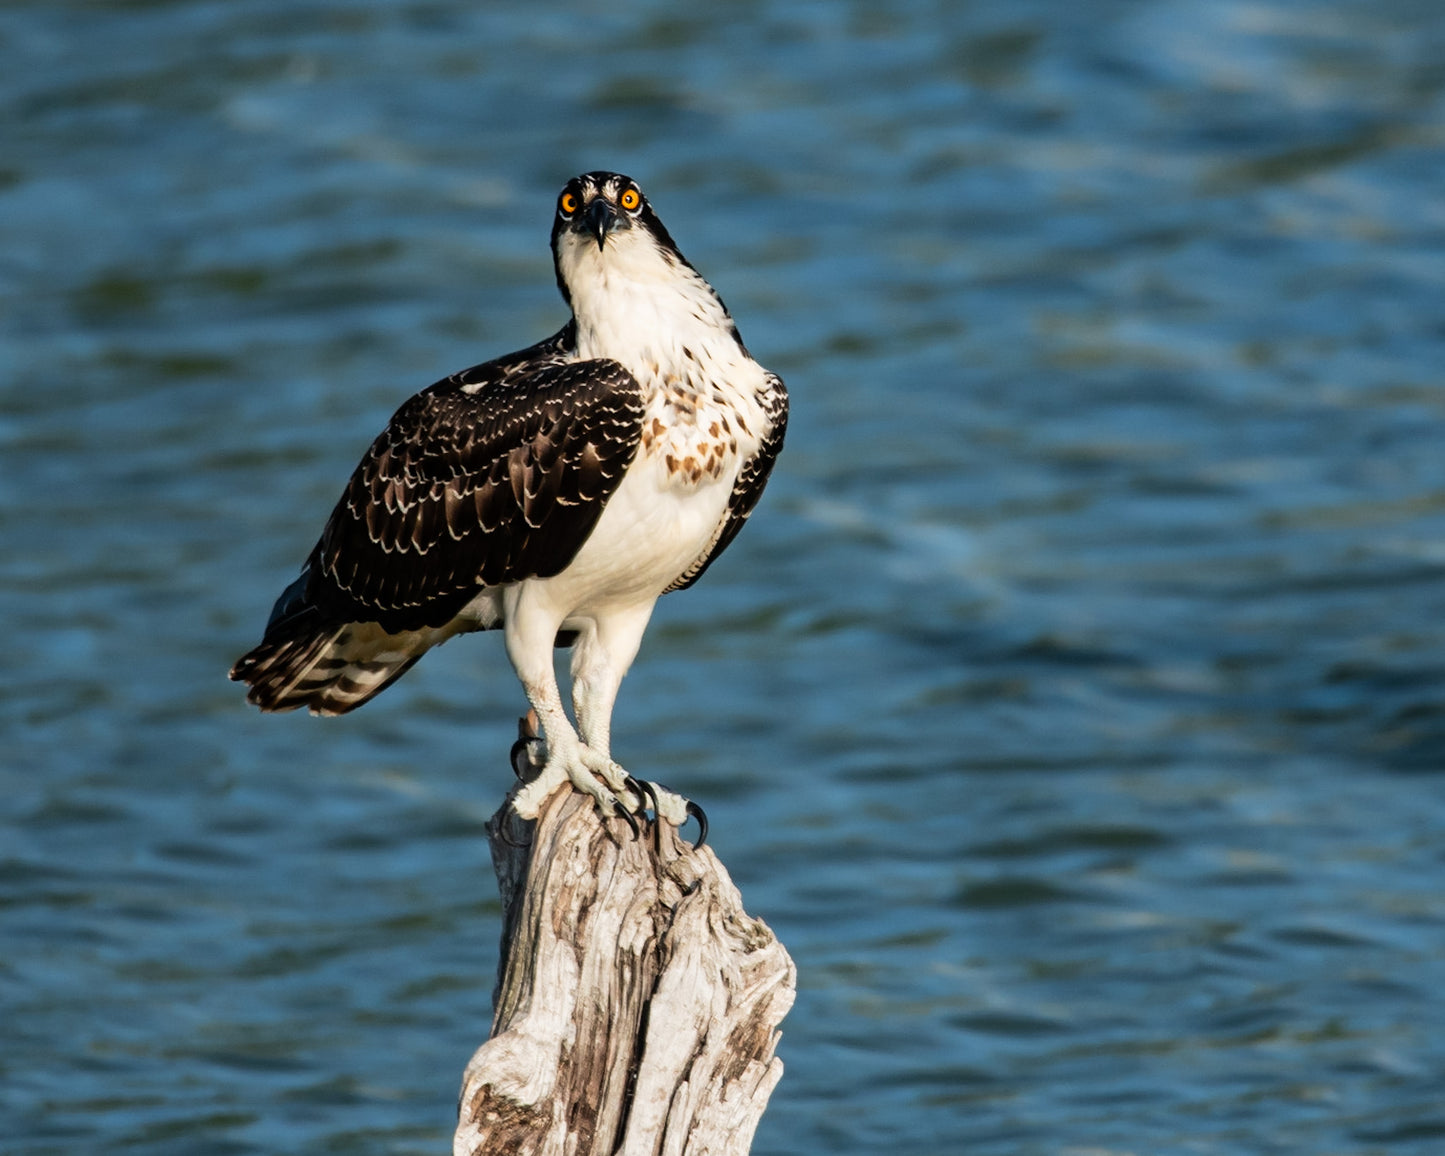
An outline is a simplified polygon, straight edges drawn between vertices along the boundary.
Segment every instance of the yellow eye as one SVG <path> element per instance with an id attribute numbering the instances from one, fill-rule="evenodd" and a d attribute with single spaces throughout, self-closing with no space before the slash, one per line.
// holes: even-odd
<path id="1" fill-rule="evenodd" d="M 621 206 L 624 210 L 631 211 L 635 210 L 641 205 L 641 199 L 639 191 L 635 188 L 628 188 L 621 195 L 619 202 Z"/>
<path id="2" fill-rule="evenodd" d="M 559 208 L 564 215 L 570 216 L 578 209 L 578 200 L 575 194 L 568 192 L 564 192 L 560 198 L 559 203 Z"/>

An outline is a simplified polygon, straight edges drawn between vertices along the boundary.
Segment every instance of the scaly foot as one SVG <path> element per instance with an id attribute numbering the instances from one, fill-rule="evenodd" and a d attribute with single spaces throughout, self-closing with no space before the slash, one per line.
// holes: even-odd
<path id="1" fill-rule="evenodd" d="M 622 814 L 637 835 L 635 817 L 650 808 L 659 820 L 681 829 L 691 817 L 697 819 L 701 833 L 694 847 L 703 846 L 709 829 L 705 813 L 698 805 L 658 784 L 634 779 L 620 765 L 577 741 L 571 758 L 549 757 L 539 736 L 535 714 L 519 720 L 519 737 L 511 751 L 511 763 L 519 778 L 526 779 L 535 771 L 535 777 L 514 796 L 513 806 L 520 818 L 535 819 L 547 798 L 566 781 L 591 798 L 603 815 Z"/>
<path id="2" fill-rule="evenodd" d="M 602 815 L 623 814 L 635 828 L 632 815 L 641 809 L 642 799 L 628 788 L 630 778 L 624 769 L 610 759 L 598 754 L 578 741 L 548 752 L 540 773 L 514 796 L 513 807 L 521 818 L 535 819 L 547 798 L 566 782 L 592 799 Z"/>

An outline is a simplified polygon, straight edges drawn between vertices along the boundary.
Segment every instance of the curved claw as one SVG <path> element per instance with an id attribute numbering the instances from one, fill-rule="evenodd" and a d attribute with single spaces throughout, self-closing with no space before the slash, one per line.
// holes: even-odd
<path id="1" fill-rule="evenodd" d="M 705 813 L 699 805 L 689 799 L 686 804 L 687 814 L 697 820 L 700 830 L 699 837 L 693 845 L 694 850 L 700 849 L 705 845 L 709 828 Z"/>
<path id="2" fill-rule="evenodd" d="M 509 752 L 509 763 L 519 781 L 526 777 L 519 761 L 519 756 L 524 756 L 530 740 L 526 737 L 519 737 L 512 745 Z"/>
<path id="3" fill-rule="evenodd" d="M 643 780 L 637 780 L 629 774 L 625 782 L 626 787 L 638 796 L 641 803 L 645 805 L 650 801 L 652 811 L 657 814 L 658 804 L 656 792 L 653 783 Z"/>
<path id="4" fill-rule="evenodd" d="M 627 823 L 631 831 L 634 840 L 640 836 L 640 830 L 636 819 L 633 814 L 619 804 L 617 811 L 624 819 Z"/>

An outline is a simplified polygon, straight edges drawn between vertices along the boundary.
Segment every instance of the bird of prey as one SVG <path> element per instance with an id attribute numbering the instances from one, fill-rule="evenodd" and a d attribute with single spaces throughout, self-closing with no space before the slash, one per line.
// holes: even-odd
<path id="1" fill-rule="evenodd" d="M 691 586 L 734 538 L 757 503 L 784 439 L 788 401 L 782 380 L 752 359 L 722 299 L 681 253 L 636 182 L 620 173 L 590 172 L 569 180 L 557 199 L 551 241 L 557 284 L 573 316 L 557 333 L 535 345 L 454 374 L 406 400 L 364 455 L 297 578 L 277 599 L 261 642 L 230 670 L 263 712 L 307 707 L 315 715 L 340 715 L 362 705 L 395 681 L 429 649 L 460 633 L 500 628 L 511 662 L 539 721 L 546 756 L 540 774 L 513 798 L 517 813 L 531 819 L 552 791 L 569 781 L 608 814 L 642 809 L 642 790 L 611 757 L 610 720 L 619 685 L 632 663 L 659 595 Z M 553 646 L 570 646 L 575 728 L 565 711 L 553 662 Z M 653 797 L 675 824 L 687 816 Z"/>

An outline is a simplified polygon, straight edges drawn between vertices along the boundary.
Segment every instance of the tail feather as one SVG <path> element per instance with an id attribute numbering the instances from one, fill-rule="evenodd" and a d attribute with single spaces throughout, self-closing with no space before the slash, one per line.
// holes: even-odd
<path id="1" fill-rule="evenodd" d="M 283 712 L 306 706 L 313 714 L 333 716 L 346 713 L 373 698 L 403 674 L 431 647 L 451 635 L 446 629 L 426 629 L 389 634 L 376 623 L 326 623 L 314 612 L 294 615 L 272 625 L 262 643 L 236 662 L 229 678 L 249 684 L 248 700 L 267 712 Z"/>

